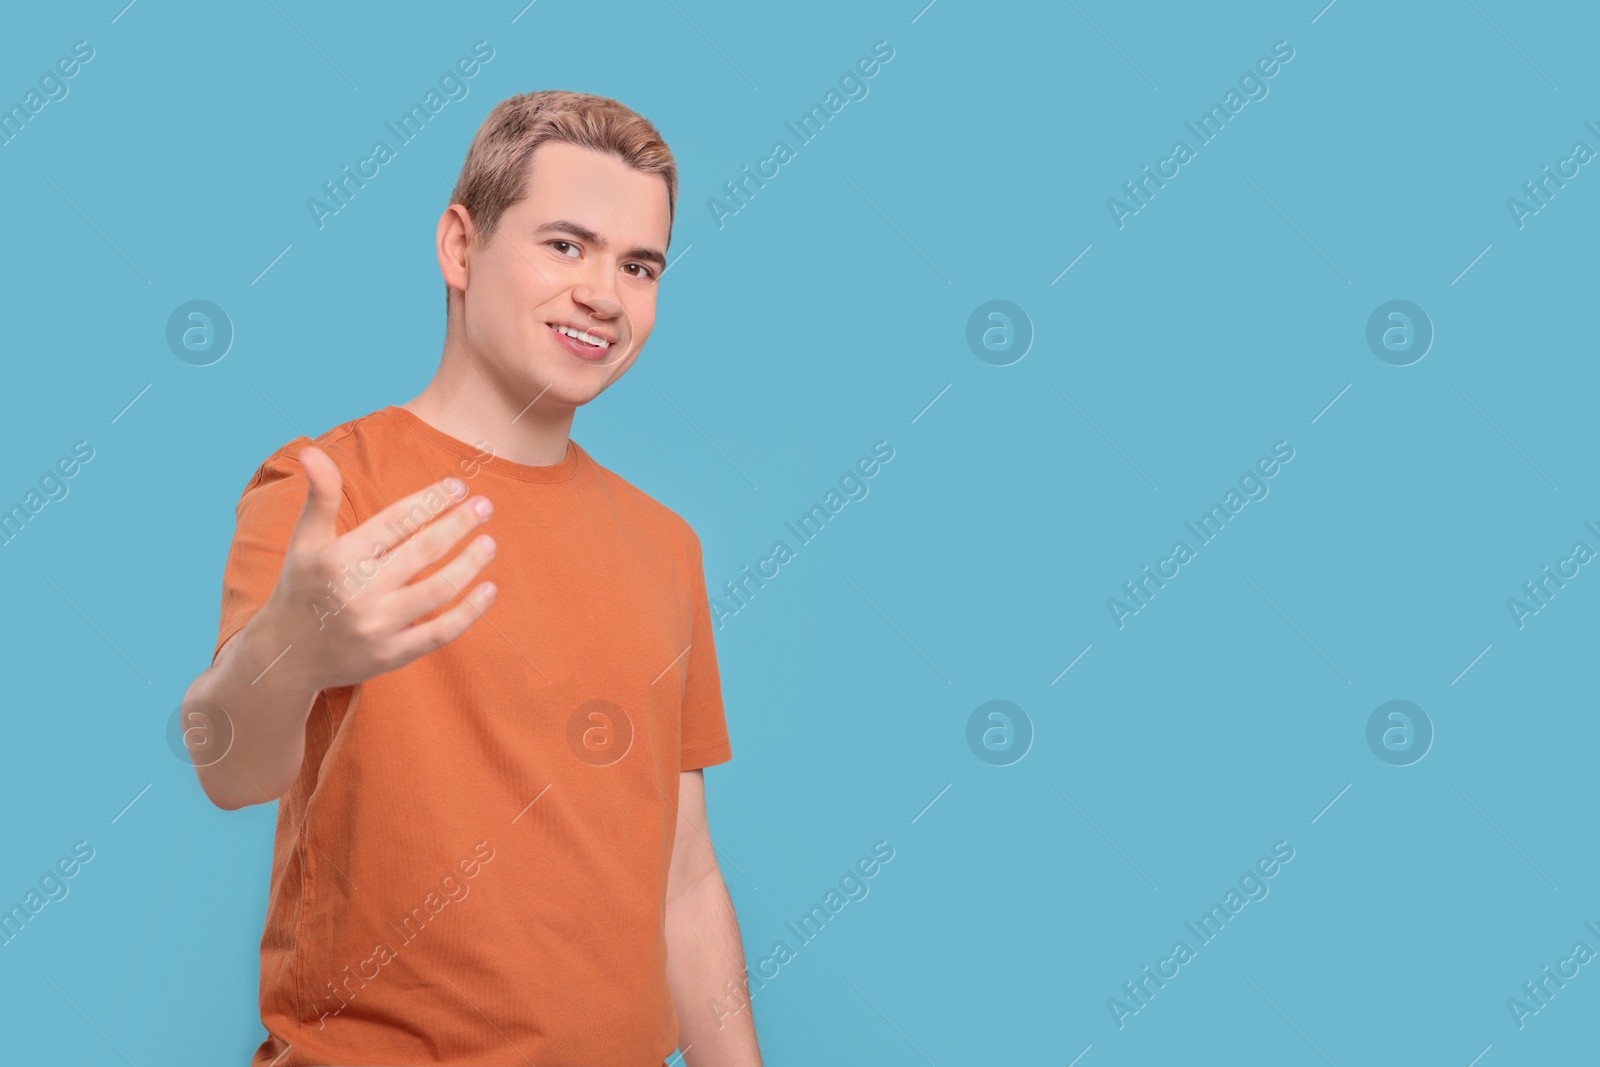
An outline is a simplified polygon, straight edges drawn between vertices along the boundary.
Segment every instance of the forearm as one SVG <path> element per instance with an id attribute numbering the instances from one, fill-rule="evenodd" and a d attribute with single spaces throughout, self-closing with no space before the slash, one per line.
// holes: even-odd
<path id="1" fill-rule="evenodd" d="M 689 1067 L 760 1067 L 761 1062 L 750 1005 L 741 938 L 731 900 L 720 874 L 712 872 L 676 898 L 668 900 L 666 922 L 668 953 L 668 977 L 679 1022 L 679 1046 Z"/>
<path id="2" fill-rule="evenodd" d="M 197 777 L 208 798 L 219 807 L 230 810 L 275 799 L 291 787 L 303 761 L 305 723 L 317 694 L 295 670 L 294 649 L 284 652 L 287 642 L 279 635 L 269 608 L 265 605 L 225 647 L 217 663 L 198 676 L 184 695 L 186 718 L 182 728 L 208 731 L 208 750 L 194 752 Z"/>

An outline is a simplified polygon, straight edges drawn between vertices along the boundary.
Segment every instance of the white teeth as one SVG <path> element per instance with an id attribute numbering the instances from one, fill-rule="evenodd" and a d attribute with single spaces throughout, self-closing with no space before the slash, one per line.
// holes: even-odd
<path id="1" fill-rule="evenodd" d="M 604 349 L 609 348 L 611 343 L 603 338 L 563 325 L 557 325 L 553 327 L 559 332 L 580 340 L 588 344 Z"/>

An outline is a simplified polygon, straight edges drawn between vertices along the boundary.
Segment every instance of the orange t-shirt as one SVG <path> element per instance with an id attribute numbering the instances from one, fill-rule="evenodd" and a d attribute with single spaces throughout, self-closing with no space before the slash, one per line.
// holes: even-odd
<path id="1" fill-rule="evenodd" d="M 251 1067 L 346 1064 L 631 1065 L 662 1062 L 675 1050 L 679 1027 L 666 977 L 665 891 L 676 824 L 679 772 L 731 759 L 698 538 L 684 519 L 596 462 L 572 440 L 562 461 L 546 467 L 513 463 L 437 430 L 403 407 L 390 406 L 334 428 L 315 440 L 341 471 L 344 496 L 335 527 L 342 534 L 402 497 L 454 474 L 496 506 L 482 530 L 496 538 L 497 554 L 474 581 L 495 581 L 495 603 L 455 642 L 358 685 L 323 691 L 309 713 L 300 775 L 279 804 L 268 910 L 261 942 L 260 1008 L 267 1033 Z M 270 595 L 306 495 L 298 437 L 269 456 L 247 486 L 237 508 L 237 528 L 225 569 L 217 653 Z M 432 573 L 470 543 L 471 533 L 417 577 Z"/>

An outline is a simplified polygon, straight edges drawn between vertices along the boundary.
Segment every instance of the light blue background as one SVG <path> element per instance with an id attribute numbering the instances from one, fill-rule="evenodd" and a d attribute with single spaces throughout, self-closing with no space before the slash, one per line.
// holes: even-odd
<path id="1" fill-rule="evenodd" d="M 1505 603 L 1600 521 L 1593 443 L 1595 231 L 1600 181 L 1589 165 L 1519 230 L 1505 203 L 1600 121 L 1591 8 L 1484 0 L 1418 4 L 1042 5 L 656 2 L 333 6 L 286 0 L 227 6 L 114 0 L 9 10 L 0 44 L 0 102 L 12 103 L 78 39 L 96 56 L 1 154 L 7 392 L 0 502 L 8 508 L 78 439 L 96 456 L 0 555 L 7 702 L 0 904 L 10 905 L 79 839 L 97 855 L 0 955 L 9 1062 L 243 1064 L 262 1035 L 254 996 L 275 809 L 214 810 L 162 735 L 185 686 L 208 663 L 235 501 L 259 461 L 284 442 L 416 395 L 437 365 L 444 318 L 432 236 L 472 132 L 497 99 L 551 86 L 614 95 L 658 123 L 682 168 L 677 224 L 654 337 L 636 366 L 574 423 L 585 449 L 692 522 L 714 594 L 882 439 L 895 459 L 716 637 L 735 759 L 706 773 L 711 819 L 752 965 L 879 839 L 896 857 L 755 999 L 766 1063 L 1141 1065 L 1160 1062 L 1503 1065 L 1572 1062 L 1595 1043 L 1600 967 L 1588 966 L 1520 1030 L 1505 1003 L 1600 923 L 1600 864 L 1592 835 L 1597 578 L 1588 566 L 1520 630 Z M 1255 502 L 1121 630 L 1105 605 L 1280 439 L 1296 453 Z M 480 39 L 496 58 L 322 230 L 304 204 Z M 1296 851 L 1269 888 L 1120 1030 L 1106 1003 L 1281 839 Z M 1122 230 L 1105 204 L 1282 39 L 1294 60 Z M 738 215 L 719 228 L 706 204 L 881 39 L 895 57 Z M 238 334 L 226 359 L 193 368 L 165 347 L 168 314 L 197 297 L 225 307 Z M 1437 329 L 1426 359 L 1394 368 L 1366 348 L 1367 316 L 1391 298 L 1416 301 Z M 1419 703 L 1438 734 L 1420 763 L 1394 768 L 1366 747 L 1367 716 L 1391 698 Z M 1025 359 L 991 367 L 966 347 L 968 315 L 993 298 L 1021 304 L 1037 334 Z M 1036 735 L 1020 763 L 988 766 L 965 743 L 972 709 L 1002 697 L 1025 709 Z"/>

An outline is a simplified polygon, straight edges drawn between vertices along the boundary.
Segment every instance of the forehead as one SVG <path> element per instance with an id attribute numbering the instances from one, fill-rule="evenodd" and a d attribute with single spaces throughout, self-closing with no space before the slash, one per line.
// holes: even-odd
<path id="1" fill-rule="evenodd" d="M 523 198 L 510 210 L 532 226 L 554 219 L 568 219 L 586 226 L 614 246 L 649 244 L 664 250 L 668 241 L 671 222 L 667 187 L 664 177 L 636 170 L 614 155 L 567 143 L 545 143 L 531 153 Z"/>

